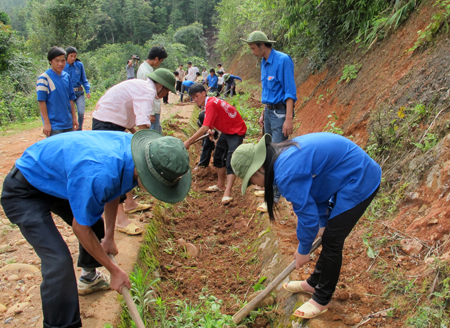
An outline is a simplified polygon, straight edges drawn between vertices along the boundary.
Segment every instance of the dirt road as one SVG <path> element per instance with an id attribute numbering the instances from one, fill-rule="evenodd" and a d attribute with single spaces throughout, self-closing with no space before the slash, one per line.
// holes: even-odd
<path id="1" fill-rule="evenodd" d="M 40 261 L 33 249 L 25 240 L 17 227 L 12 226 L 0 207 L 0 327 L 42 327 L 42 316 L 39 286 L 42 281 L 40 271 Z M 101 328 L 107 323 L 115 325 L 118 321 L 121 310 L 117 297 L 117 293 L 113 291 L 108 291 L 80 297 L 81 315 L 84 327 Z M 26 148 L 45 138 L 40 127 L 0 137 L 0 180 L 1 184 L 4 178 L 13 165 L 15 160 L 20 157 Z M 116 258 L 119 266 L 127 272 L 131 272 L 137 259 L 138 251 L 142 236 L 130 236 L 120 233 L 116 233 L 116 241 L 120 252 Z M 71 228 L 60 219 L 55 216 L 55 221 L 73 256 L 75 273 L 79 276 L 81 270 L 76 267 L 76 263 L 78 256 L 78 240 L 74 235 Z M 180 122 L 187 121 L 191 114 L 194 107 L 192 103 L 186 103 L 182 105 L 163 105 L 162 112 L 162 119 L 169 119 L 176 115 Z M 139 220 L 146 217 L 146 213 L 139 213 L 129 216 L 137 225 L 143 227 L 144 223 Z M 91 130 L 92 112 L 87 112 L 85 116 L 85 129 Z M 175 103 L 179 98 L 172 94 L 168 102 Z"/>

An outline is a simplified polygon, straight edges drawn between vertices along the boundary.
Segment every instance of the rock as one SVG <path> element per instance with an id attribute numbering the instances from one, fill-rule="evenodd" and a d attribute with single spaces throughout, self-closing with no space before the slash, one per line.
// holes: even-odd
<path id="1" fill-rule="evenodd" d="M 176 241 L 180 246 L 185 246 L 186 242 L 184 239 L 181 238 Z"/>
<path id="2" fill-rule="evenodd" d="M 18 314 L 24 311 L 27 307 L 31 305 L 32 304 L 28 302 L 24 302 L 22 303 L 18 303 L 8 309 L 6 313 L 6 317 L 7 315 L 8 317 L 13 315 Z"/>
<path id="3" fill-rule="evenodd" d="M 6 319 L 4 323 L 7 324 L 11 323 L 14 319 L 14 317 L 9 317 L 11 318 Z"/>
<path id="4" fill-rule="evenodd" d="M 14 264 L 9 264 L 0 269 L 0 273 L 6 272 L 9 271 L 17 271 L 19 272 L 26 271 L 34 273 L 34 272 L 38 272 L 40 271 L 39 268 L 36 267 L 32 265 L 21 263 L 12 263 Z"/>
<path id="5" fill-rule="evenodd" d="M 20 279 L 18 275 L 14 274 L 7 277 L 8 282 L 9 281 L 16 281 Z"/>
<path id="6" fill-rule="evenodd" d="M 362 317 L 361 315 L 357 314 L 353 314 L 353 315 L 346 317 L 343 321 L 346 325 L 350 325 L 351 326 L 356 325 L 361 321 Z"/>
<path id="7" fill-rule="evenodd" d="M 172 264 L 175 266 L 180 267 L 183 265 L 179 262 L 175 261 L 174 260 Z"/>
<path id="8" fill-rule="evenodd" d="M 27 243 L 26 239 L 22 239 L 18 240 L 18 241 L 14 243 L 14 246 L 19 246 Z"/>
<path id="9" fill-rule="evenodd" d="M 422 249 L 423 249 L 423 245 L 416 239 L 405 239 L 401 240 L 401 245 L 402 251 L 409 255 L 419 254 Z"/>
<path id="10" fill-rule="evenodd" d="M 432 219 L 428 220 L 427 225 L 430 226 L 436 224 L 438 224 L 438 218 L 430 218 Z"/>
<path id="11" fill-rule="evenodd" d="M 0 313 L 2 313 L 6 311 L 8 309 L 2 304 L 0 304 Z"/>
<path id="12" fill-rule="evenodd" d="M 348 292 L 346 291 L 340 291 L 337 296 L 337 297 L 340 301 L 344 301 L 349 299 L 350 296 Z"/>
<path id="13" fill-rule="evenodd" d="M 275 301 L 274 300 L 272 296 L 268 295 L 268 296 L 258 303 L 257 307 L 260 308 L 262 308 L 273 305 Z M 248 302 L 252 301 L 253 299 L 259 295 L 262 291 L 263 290 L 261 290 L 251 294 L 248 298 Z"/>
<path id="14" fill-rule="evenodd" d="M 218 239 L 219 244 L 224 244 L 226 242 L 226 238 L 222 237 Z"/>
<path id="15" fill-rule="evenodd" d="M 198 252 L 199 252 L 196 246 L 190 243 L 186 243 L 184 246 L 186 249 L 187 254 L 188 252 L 189 257 L 190 257 L 194 258 L 198 256 Z"/>
<path id="16" fill-rule="evenodd" d="M 7 219 L 3 219 L 0 221 L 4 224 L 2 225 L 8 225 L 12 223 Z"/>
<path id="17" fill-rule="evenodd" d="M 69 237 L 68 236 L 67 242 L 69 243 L 73 243 L 78 241 L 78 238 L 74 235 Z"/>
<path id="18" fill-rule="evenodd" d="M 30 280 L 34 277 L 32 274 L 26 274 L 24 277 L 25 279 Z"/>

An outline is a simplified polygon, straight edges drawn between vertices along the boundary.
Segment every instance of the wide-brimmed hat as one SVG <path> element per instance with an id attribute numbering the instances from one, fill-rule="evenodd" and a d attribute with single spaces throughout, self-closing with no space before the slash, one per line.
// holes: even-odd
<path id="1" fill-rule="evenodd" d="M 174 75 L 170 70 L 164 68 L 160 68 L 158 69 L 157 69 L 153 72 L 148 74 L 147 77 L 158 83 L 159 83 L 174 93 L 176 93 L 175 85 L 176 83 L 176 79 Z"/>
<path id="2" fill-rule="evenodd" d="M 223 76 L 224 81 L 228 81 L 231 75 L 228 73 Z"/>
<path id="3" fill-rule="evenodd" d="M 238 147 L 234 152 L 232 156 L 231 163 L 232 168 L 236 176 L 240 177 L 242 180 L 242 187 L 241 191 L 243 195 L 244 194 L 249 185 L 249 180 L 258 169 L 263 165 L 266 158 L 266 145 L 272 141 L 270 134 L 265 134 L 261 140 L 256 144 L 243 144 Z"/>
<path id="4" fill-rule="evenodd" d="M 169 136 L 165 137 L 153 130 L 144 129 L 137 132 L 133 135 L 131 142 L 131 149 L 134 162 L 141 182 L 147 191 L 153 196 L 159 200 L 169 203 L 176 203 L 182 201 L 186 196 L 189 191 L 191 184 L 191 172 L 189 166 L 189 155 L 182 141 L 174 137 Z"/>
<path id="5" fill-rule="evenodd" d="M 267 36 L 264 32 L 260 31 L 252 31 L 254 32 L 250 33 L 247 39 L 242 39 L 241 37 L 241 40 L 249 44 L 256 43 L 276 43 L 276 41 L 270 40 L 269 40 Z"/>

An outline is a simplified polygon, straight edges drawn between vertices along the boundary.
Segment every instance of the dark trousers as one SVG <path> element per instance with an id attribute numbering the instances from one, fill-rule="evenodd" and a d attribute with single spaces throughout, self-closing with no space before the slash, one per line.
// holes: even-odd
<path id="1" fill-rule="evenodd" d="M 163 102 L 164 104 L 168 104 L 169 95 L 168 94 L 164 97 L 163 98 Z"/>
<path id="2" fill-rule="evenodd" d="M 181 81 L 176 81 L 176 91 L 180 91 L 179 92 L 181 91 L 181 87 L 182 83 Z"/>
<path id="3" fill-rule="evenodd" d="M 26 181 L 18 170 L 14 167 L 4 180 L 3 189 L 1 197 L 1 204 L 7 217 L 13 224 L 17 224 L 24 237 L 32 246 L 41 260 L 41 270 L 42 274 L 41 295 L 45 328 L 80 328 L 81 324 L 76 278 L 73 268 L 73 262 L 71 254 L 67 246 L 54 223 L 51 212 L 61 217 L 68 224 L 72 226 L 73 214 L 68 201 L 46 194 L 35 188 Z M 86 268 L 93 268 L 102 266 L 80 245 L 80 250 L 78 262 L 78 266 Z M 91 228 L 100 241 L 104 236 L 104 222 L 101 218 Z"/>
<path id="4" fill-rule="evenodd" d="M 203 139 L 203 146 L 198 166 L 208 167 L 210 163 L 211 155 L 215 148 L 215 143 L 208 138 Z"/>
<path id="5" fill-rule="evenodd" d="M 312 299 L 319 304 L 326 305 L 330 302 L 338 281 L 342 264 L 342 253 L 345 240 L 375 196 L 378 191 L 379 186 L 372 195 L 362 202 L 348 211 L 344 212 L 329 220 L 322 237 L 322 250 L 312 275 L 307 279 L 307 283 L 315 289 Z"/>
<path id="6" fill-rule="evenodd" d="M 227 175 L 234 174 L 234 172 L 231 166 L 231 159 L 232 155 L 238 146 L 242 144 L 244 139 L 245 135 L 241 136 L 234 134 L 229 134 L 221 133 L 216 145 L 216 149 L 214 153 L 213 163 L 214 167 L 219 168 L 226 167 L 226 171 Z"/>

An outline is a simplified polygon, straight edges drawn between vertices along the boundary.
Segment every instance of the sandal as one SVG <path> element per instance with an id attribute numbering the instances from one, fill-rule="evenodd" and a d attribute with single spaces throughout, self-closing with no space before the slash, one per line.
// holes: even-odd
<path id="1" fill-rule="evenodd" d="M 134 209 L 127 211 L 125 211 L 126 214 L 130 214 L 138 212 L 147 210 L 151 208 L 151 205 L 143 204 L 139 203 L 137 207 Z"/>
<path id="2" fill-rule="evenodd" d="M 265 202 L 261 204 L 257 209 L 257 211 L 263 212 L 265 212 L 263 213 L 268 212 L 267 203 Z"/>
<path id="3" fill-rule="evenodd" d="M 230 197 L 226 196 L 222 198 L 222 203 L 221 201 L 222 205 L 224 205 L 229 204 L 233 199 L 233 197 Z"/>
<path id="4" fill-rule="evenodd" d="M 309 302 L 307 302 L 295 310 L 293 316 L 300 318 L 307 319 L 311 319 L 316 317 L 324 313 L 328 310 L 328 308 L 321 311 L 316 306 Z M 304 313 L 302 314 L 304 315 L 297 314 L 300 312 Z"/>
<path id="5" fill-rule="evenodd" d="M 117 231 L 124 233 L 128 235 L 139 235 L 143 233 L 143 230 L 139 227 L 133 223 L 130 223 L 130 224 L 123 228 L 117 227 Z"/>
<path id="6" fill-rule="evenodd" d="M 214 192 L 221 191 L 218 187 L 217 185 L 212 185 L 214 186 L 211 186 L 205 189 L 204 191 L 209 192 Z"/>
<path id="7" fill-rule="evenodd" d="M 301 284 L 304 281 L 291 281 L 288 283 L 283 283 L 282 286 L 284 289 L 292 293 L 301 293 L 314 294 L 311 292 L 307 291 L 303 288 Z"/>

